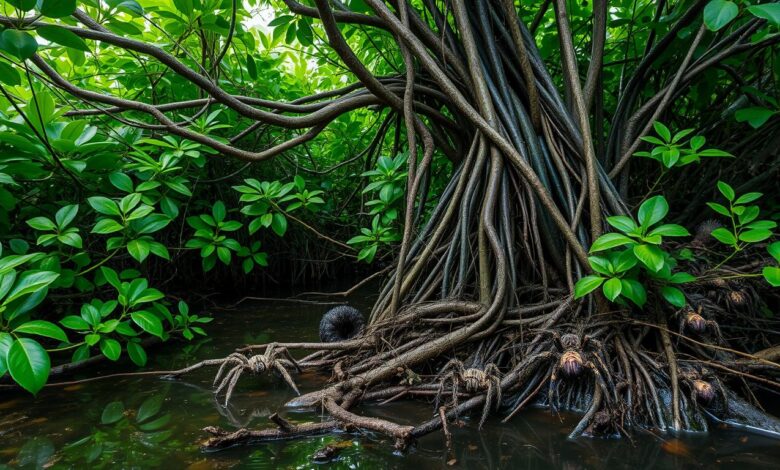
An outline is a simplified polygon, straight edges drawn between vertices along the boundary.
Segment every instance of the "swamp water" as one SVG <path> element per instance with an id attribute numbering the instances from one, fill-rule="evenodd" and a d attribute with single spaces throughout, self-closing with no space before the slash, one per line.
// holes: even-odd
<path id="1" fill-rule="evenodd" d="M 206 368 L 174 381 L 150 377 L 122 377 L 70 386 L 46 388 L 35 398 L 19 393 L 0 392 L 0 469 L 13 468 L 161 468 L 172 469 L 285 468 L 498 468 L 633 469 L 656 468 L 780 468 L 780 441 L 733 430 L 714 429 L 707 435 L 666 436 L 636 435 L 631 440 L 583 439 L 569 441 L 565 438 L 579 418 L 572 414 L 554 415 L 542 410 L 525 410 L 506 425 L 491 419 L 479 433 L 474 419 L 467 419 L 464 428 L 452 427 L 456 462 L 450 467 L 440 431 L 425 437 L 404 455 L 394 454 L 390 440 L 371 434 L 334 434 L 293 441 L 270 442 L 251 447 L 239 447 L 215 453 L 201 453 L 198 443 L 206 437 L 201 428 L 214 425 L 225 429 L 269 427 L 268 416 L 277 411 L 291 421 L 319 420 L 318 413 L 283 409 L 283 403 L 294 395 L 279 378 L 242 376 L 229 409 L 218 406 L 213 397 L 211 383 L 217 368 Z M 192 343 L 161 346 L 151 351 L 148 369 L 168 370 L 181 368 L 207 358 L 223 357 L 240 345 L 280 341 L 316 341 L 319 318 L 328 307 L 286 303 L 263 303 L 228 311 L 214 310 L 215 321 L 208 325 L 209 337 Z M 381 406 L 365 406 L 357 412 L 386 417 L 402 423 L 417 423 L 432 417 L 432 406 L 426 403 L 399 402 Z M 335 460 L 325 464 L 313 463 L 311 456 L 329 443 L 342 449 Z M 310 373 L 293 376 L 303 392 L 315 389 L 326 377 Z M 367 309 L 367 302 L 352 300 L 353 305 Z M 105 367 L 103 374 L 126 369 Z"/>

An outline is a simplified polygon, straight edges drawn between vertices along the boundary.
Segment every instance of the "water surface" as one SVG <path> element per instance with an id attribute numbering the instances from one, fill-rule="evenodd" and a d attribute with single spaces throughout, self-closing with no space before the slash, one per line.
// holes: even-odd
<path id="1" fill-rule="evenodd" d="M 147 377 L 116 378 L 67 387 L 46 388 L 35 398 L 19 393 L 0 393 L 0 468 L 159 468 L 195 470 L 217 468 L 408 468 L 418 470 L 425 468 L 635 469 L 648 468 L 780 468 L 780 442 L 734 430 L 716 429 L 706 435 L 664 436 L 640 435 L 627 439 L 565 439 L 579 417 L 570 414 L 554 415 L 542 410 L 527 410 L 505 425 L 493 419 L 478 433 L 475 420 L 466 419 L 463 427 L 453 429 L 455 455 L 447 455 L 441 433 L 427 435 L 405 454 L 394 453 L 391 441 L 379 435 L 341 433 L 293 441 L 266 443 L 251 447 L 239 447 L 216 453 L 201 453 L 199 444 L 206 436 L 201 429 L 206 426 L 219 426 L 226 429 L 269 426 L 268 416 L 277 411 L 291 421 L 324 420 L 318 413 L 282 409 L 284 402 L 294 395 L 277 377 L 242 377 L 229 409 L 222 408 L 213 398 L 211 383 L 215 368 L 201 370 L 176 381 Z M 215 321 L 209 325 L 210 337 L 193 343 L 162 346 L 150 352 L 149 369 L 177 369 L 206 358 L 223 357 L 239 345 L 279 341 L 316 340 L 318 320 L 327 307 L 289 303 L 257 303 L 229 311 L 214 311 Z M 362 407 L 359 411 L 413 425 L 432 417 L 432 405 L 418 402 L 400 402 Z M 330 444 L 342 449 L 334 461 L 324 464 L 313 463 L 311 456 L 319 449 Z M 303 391 L 316 389 L 327 377 L 310 372 L 294 378 Z M 130 369 L 129 364 L 102 367 L 100 374 Z M 366 308 L 368 301 L 352 300 L 353 304 Z"/>

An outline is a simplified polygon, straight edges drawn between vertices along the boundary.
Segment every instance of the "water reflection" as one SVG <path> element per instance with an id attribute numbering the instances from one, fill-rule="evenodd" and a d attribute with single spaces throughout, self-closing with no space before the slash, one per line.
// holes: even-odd
<path id="1" fill-rule="evenodd" d="M 192 470 L 219 468 L 415 468 L 465 468 L 594 469 L 695 468 L 702 467 L 779 468 L 780 446 L 777 441 L 733 431 L 715 429 L 708 435 L 669 436 L 635 435 L 632 440 L 584 439 L 568 441 L 566 435 L 579 419 L 571 414 L 552 415 L 542 410 L 524 412 L 505 425 L 496 420 L 488 421 L 482 433 L 475 430 L 476 420 L 463 417 L 463 427 L 453 426 L 453 454 L 448 456 L 440 432 L 425 437 L 404 455 L 393 454 L 392 443 L 378 435 L 341 433 L 288 442 L 278 442 L 208 454 L 200 453 L 198 442 L 206 437 L 201 428 L 214 425 L 227 428 L 268 426 L 268 416 L 278 411 L 293 422 L 322 419 L 315 411 L 280 410 L 292 393 L 283 382 L 270 376 L 250 377 L 240 381 L 230 408 L 222 408 L 213 398 L 211 382 L 216 370 L 204 369 L 177 381 L 152 378 L 122 378 L 55 389 L 46 389 L 35 398 L 20 394 L 0 395 L 0 468 L 185 468 Z M 157 350 L 149 367 L 163 370 L 182 367 L 206 358 L 224 356 L 238 345 L 276 340 L 315 340 L 317 320 L 325 309 L 288 305 L 264 305 L 244 311 L 220 314 L 210 329 L 211 337 L 196 343 Z M 362 407 L 358 412 L 410 423 L 431 418 L 433 408 L 425 403 L 398 402 L 386 405 Z M 303 392 L 314 389 L 327 378 L 314 373 L 295 377 Z M 328 464 L 313 463 L 313 456 L 330 445 Z M 108 365 L 105 374 L 114 371 Z"/>

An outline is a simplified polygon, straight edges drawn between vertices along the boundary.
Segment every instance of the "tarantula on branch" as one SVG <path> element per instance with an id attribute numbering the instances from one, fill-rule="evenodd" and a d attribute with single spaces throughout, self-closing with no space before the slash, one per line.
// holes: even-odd
<path id="1" fill-rule="evenodd" d="M 559 335 L 556 331 L 549 332 L 554 338 L 555 349 L 539 353 L 536 358 L 547 359 L 552 359 L 556 362 L 552 367 L 549 385 L 548 400 L 551 410 L 555 408 L 554 400 L 560 375 L 565 379 L 573 379 L 579 377 L 585 369 L 592 373 L 599 387 L 604 391 L 606 396 L 607 389 L 598 366 L 595 362 L 600 362 L 596 352 L 604 348 L 599 341 L 586 335 L 582 337 L 572 333 Z"/>
<path id="2" fill-rule="evenodd" d="M 457 407 L 459 391 L 461 387 L 469 394 L 475 395 L 485 392 L 485 403 L 479 425 L 479 429 L 483 425 L 491 409 L 500 406 L 501 396 L 500 372 L 497 366 L 491 363 L 481 369 L 476 367 L 466 368 L 462 362 L 456 359 L 451 359 L 441 371 L 439 394 L 443 392 L 447 382 L 451 383 L 453 407 Z"/>
<path id="3" fill-rule="evenodd" d="M 703 306 L 699 305 L 695 310 L 689 306 L 681 313 L 680 324 L 680 334 L 682 334 L 686 331 L 701 337 L 708 332 L 714 335 L 717 339 L 721 338 L 720 328 L 717 322 L 704 318 L 703 314 Z"/>
<path id="4" fill-rule="evenodd" d="M 247 357 L 246 355 L 235 352 L 222 359 L 213 359 L 202 361 L 179 371 L 168 375 L 168 377 L 179 376 L 207 366 L 214 366 L 219 365 L 220 367 L 214 379 L 213 385 L 218 385 L 214 393 L 217 398 L 221 392 L 225 390 L 225 399 L 224 406 L 227 407 L 238 381 L 243 373 L 247 372 L 253 375 L 258 375 L 276 370 L 287 384 L 300 396 L 300 392 L 282 361 L 288 361 L 299 373 L 301 370 L 298 364 L 285 347 L 280 347 L 274 343 L 267 345 L 264 354 Z"/>

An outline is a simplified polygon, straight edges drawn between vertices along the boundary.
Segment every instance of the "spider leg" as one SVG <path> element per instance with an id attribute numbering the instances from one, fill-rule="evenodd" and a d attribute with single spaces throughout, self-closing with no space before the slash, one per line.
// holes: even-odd
<path id="1" fill-rule="evenodd" d="M 241 367 L 234 373 L 227 388 L 225 396 L 225 401 L 224 406 L 227 408 L 231 397 L 239 379 L 244 371 L 244 367 Z"/>
<path id="2" fill-rule="evenodd" d="M 216 385 L 218 381 L 219 382 L 222 375 L 229 364 L 236 365 L 241 362 L 235 358 L 231 355 L 225 358 L 220 360 L 222 363 L 214 379 L 212 386 Z"/>
<path id="3" fill-rule="evenodd" d="M 481 429 L 488 416 L 489 413 L 492 407 L 493 391 L 493 385 L 492 381 L 489 381 L 487 390 L 486 394 L 485 403 L 483 407 L 481 418 L 477 429 Z"/>
<path id="4" fill-rule="evenodd" d="M 292 356 L 288 350 L 287 348 L 280 348 L 277 350 L 277 354 L 281 354 L 283 358 L 290 362 L 300 374 L 301 370 L 301 369 L 298 363 Z"/>
<path id="5" fill-rule="evenodd" d="M 558 377 L 557 375 L 561 368 L 560 364 L 556 364 L 550 376 L 550 381 L 548 393 L 548 403 L 550 407 L 551 412 L 554 412 L 556 408 L 554 401 L 555 392 L 557 391 L 557 383 Z"/>
<path id="6" fill-rule="evenodd" d="M 225 388 L 230 381 L 233 376 L 236 372 L 245 366 L 240 365 L 236 365 L 228 371 L 225 375 L 221 380 L 218 386 L 213 393 L 218 396 Z"/>
<path id="7" fill-rule="evenodd" d="M 282 376 L 289 386 L 294 390 L 297 395 L 301 395 L 299 391 L 293 380 L 286 369 L 277 361 L 273 361 L 273 365 Z"/>
<path id="8" fill-rule="evenodd" d="M 204 367 L 218 365 L 223 364 L 225 360 L 224 358 L 220 359 L 210 359 L 204 360 L 180 370 L 173 373 L 161 376 L 162 379 L 171 379 L 188 373 L 199 369 Z"/>

